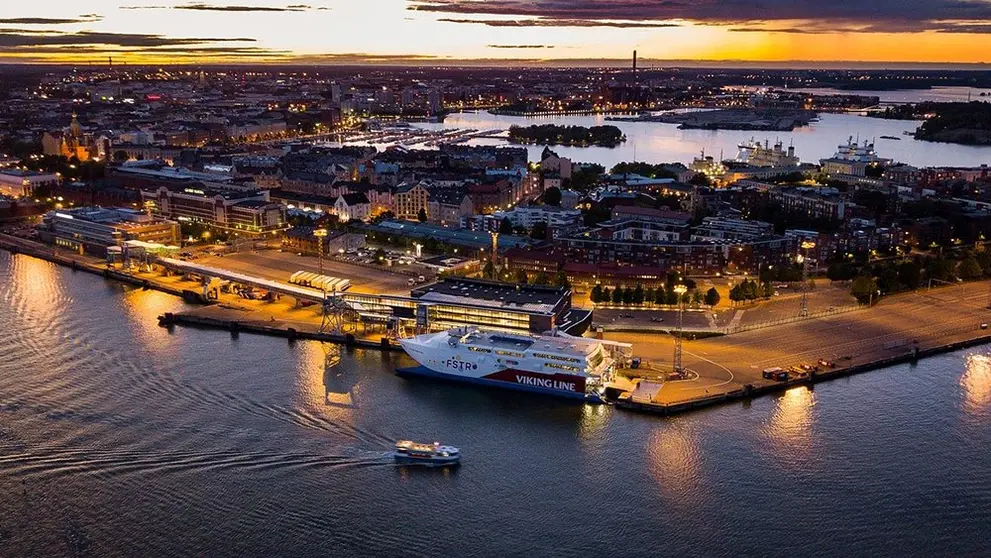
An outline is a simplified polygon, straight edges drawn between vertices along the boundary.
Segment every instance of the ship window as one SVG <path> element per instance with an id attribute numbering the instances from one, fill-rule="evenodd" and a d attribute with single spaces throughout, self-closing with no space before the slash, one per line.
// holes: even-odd
<path id="1" fill-rule="evenodd" d="M 545 367 L 578 372 L 576 371 L 580 371 L 580 368 L 572 366 L 565 365 L 553 363 L 544 363 Z"/>
<path id="2" fill-rule="evenodd" d="M 477 352 L 490 353 L 491 353 L 491 350 L 489 349 L 477 347 L 469 347 L 469 350 Z"/>

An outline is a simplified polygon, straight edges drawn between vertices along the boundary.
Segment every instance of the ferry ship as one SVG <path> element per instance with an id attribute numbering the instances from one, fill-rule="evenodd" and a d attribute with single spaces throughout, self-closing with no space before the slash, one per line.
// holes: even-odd
<path id="1" fill-rule="evenodd" d="M 611 381 L 616 362 L 602 341 L 572 336 L 557 332 L 541 336 L 496 332 L 469 326 L 399 340 L 402 347 L 420 366 L 398 369 L 397 374 L 432 377 L 585 400 L 592 402 L 601 402 L 605 383 Z"/>

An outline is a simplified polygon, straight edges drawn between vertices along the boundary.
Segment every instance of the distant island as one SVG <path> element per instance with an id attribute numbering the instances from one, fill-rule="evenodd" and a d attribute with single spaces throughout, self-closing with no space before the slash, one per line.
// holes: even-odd
<path id="1" fill-rule="evenodd" d="M 955 103 L 926 103 L 924 108 L 926 117 L 925 121 L 916 131 L 914 137 L 920 140 L 982 146 L 991 145 L 991 103 L 976 101 L 967 103 L 963 102 Z"/>
<path id="2" fill-rule="evenodd" d="M 566 126 L 550 124 L 545 125 L 519 126 L 510 126 L 508 139 L 513 143 L 522 144 L 534 144 L 557 145 L 585 147 L 589 146 L 608 147 L 615 147 L 624 142 L 626 138 L 618 127 L 610 125 L 588 127 L 580 126 Z"/>
<path id="3" fill-rule="evenodd" d="M 680 129 L 733 130 L 764 131 L 792 131 L 796 128 L 806 126 L 819 116 L 813 111 L 793 109 L 719 109 L 684 113 L 671 113 L 655 115 L 647 115 L 629 119 L 612 118 L 608 120 L 622 121 L 656 122 L 678 124 Z"/>

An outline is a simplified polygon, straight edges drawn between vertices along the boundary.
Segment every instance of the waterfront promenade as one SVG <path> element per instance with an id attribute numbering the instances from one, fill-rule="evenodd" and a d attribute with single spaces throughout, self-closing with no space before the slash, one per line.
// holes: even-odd
<path id="1" fill-rule="evenodd" d="M 836 363 L 836 368 L 819 371 L 818 380 L 909 359 L 916 350 L 923 356 L 940 350 L 991 341 L 991 329 L 982 329 L 981 325 L 991 321 L 991 312 L 988 308 L 991 285 L 987 280 L 885 297 L 873 308 L 808 319 L 728 335 L 684 342 L 684 365 L 689 371 L 689 380 L 664 382 L 651 403 L 635 406 L 642 410 L 669 414 L 726 401 L 741 399 L 790 386 L 761 377 L 761 371 L 770 367 L 788 367 L 825 359 Z M 214 304 L 193 309 L 178 317 L 180 323 L 289 337 L 313 338 L 340 342 L 346 338 L 368 347 L 395 348 L 381 340 L 388 336 L 384 330 L 372 328 L 353 332 L 351 337 L 321 334 L 321 313 L 315 306 L 299 307 L 287 298 L 276 301 L 248 300 L 227 294 Z M 176 294 L 199 291 L 200 284 L 177 275 L 165 276 L 156 272 L 127 275 L 106 270 L 100 259 L 58 251 L 34 242 L 2 236 L 0 246 L 107 277 Z M 636 372 L 637 377 L 656 378 L 671 370 L 675 339 L 660 332 L 604 332 L 603 338 L 634 344 L 634 354 L 644 360 L 644 366 Z M 221 266 L 228 258 L 221 258 L 210 263 Z"/>

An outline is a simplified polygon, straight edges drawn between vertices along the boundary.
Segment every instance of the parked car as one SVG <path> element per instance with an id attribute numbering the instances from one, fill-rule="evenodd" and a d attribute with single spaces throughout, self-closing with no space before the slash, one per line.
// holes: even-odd
<path id="1" fill-rule="evenodd" d="M 767 368 L 762 371 L 762 375 L 764 379 L 775 379 L 778 374 L 785 371 L 779 367 L 774 367 L 772 368 Z"/>
<path id="2" fill-rule="evenodd" d="M 819 359 L 817 364 L 821 367 L 826 368 L 835 368 L 836 364 L 834 362 L 824 359 Z"/>

